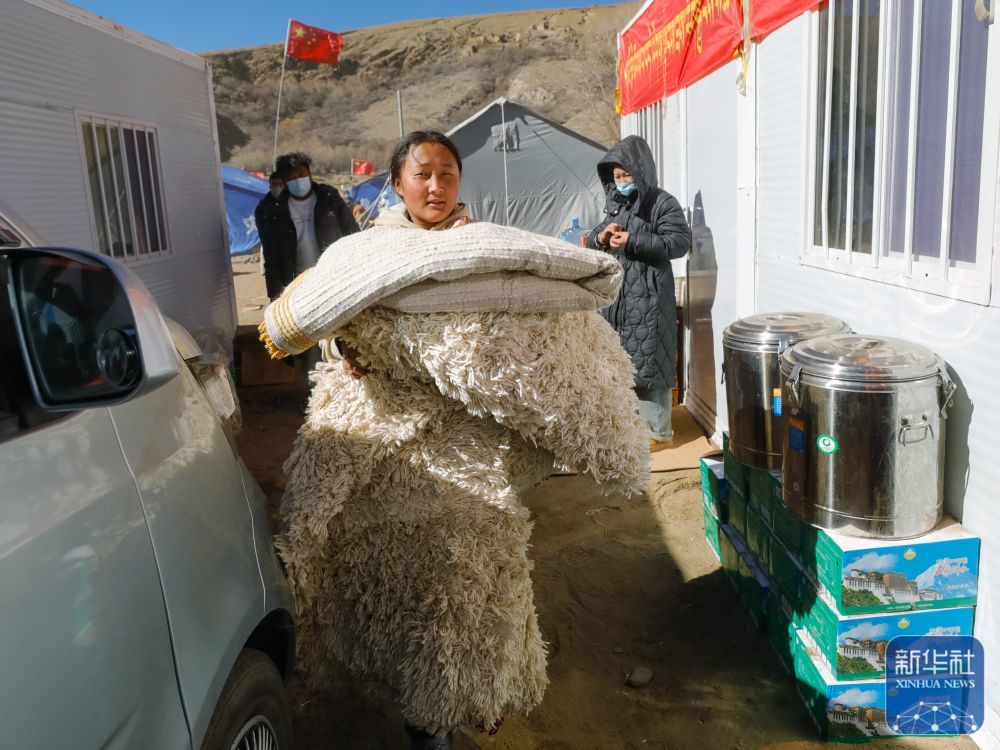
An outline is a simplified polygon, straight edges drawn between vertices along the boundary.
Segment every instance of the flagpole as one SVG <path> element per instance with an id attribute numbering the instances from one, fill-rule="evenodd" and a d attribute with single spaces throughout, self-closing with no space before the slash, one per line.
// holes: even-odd
<path id="1" fill-rule="evenodd" d="M 285 37 L 284 50 L 281 71 L 279 82 L 275 127 L 273 148 L 272 165 L 271 169 L 273 170 L 276 163 L 277 155 L 278 133 L 278 126 L 280 118 L 281 100 L 282 95 L 283 79 L 287 57 L 288 40 L 290 33 L 290 26 L 293 19 L 289 19 Z"/>
<path id="2" fill-rule="evenodd" d="M 401 91 L 397 89 L 396 93 L 397 99 L 397 103 L 399 126 L 400 139 L 402 140 L 405 134 L 404 131 L 404 124 L 403 117 L 402 104 Z"/>
<path id="3" fill-rule="evenodd" d="M 502 123 L 501 135 L 502 139 L 503 149 L 504 185 L 505 226 L 510 226 L 510 212 L 509 199 L 508 176 L 507 153 L 507 137 L 504 106 L 506 100 L 502 99 L 500 103 Z"/>

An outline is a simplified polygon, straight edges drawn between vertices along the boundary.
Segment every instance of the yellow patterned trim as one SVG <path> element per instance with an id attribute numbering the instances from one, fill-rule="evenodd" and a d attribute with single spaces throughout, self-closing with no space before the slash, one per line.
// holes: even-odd
<path id="1" fill-rule="evenodd" d="M 275 345 L 266 329 L 266 322 L 262 322 L 258 325 L 259 339 L 265 347 L 269 355 L 273 359 L 281 359 L 291 355 L 285 352 Z"/>
<path id="2" fill-rule="evenodd" d="M 259 337 L 272 359 L 280 359 L 310 348 L 316 344 L 301 329 L 295 321 L 290 306 L 291 295 L 295 288 L 302 284 L 311 269 L 308 269 L 293 280 L 285 289 L 280 297 L 272 303 L 269 309 L 277 337 L 295 351 L 287 351 L 276 344 L 271 334 L 267 329 L 266 320 L 258 325 Z"/>
<path id="3" fill-rule="evenodd" d="M 313 346 L 316 342 L 310 339 L 301 329 L 296 322 L 290 308 L 290 295 L 284 294 L 270 306 L 273 324 L 277 329 L 276 334 L 292 348 L 303 351 Z"/>

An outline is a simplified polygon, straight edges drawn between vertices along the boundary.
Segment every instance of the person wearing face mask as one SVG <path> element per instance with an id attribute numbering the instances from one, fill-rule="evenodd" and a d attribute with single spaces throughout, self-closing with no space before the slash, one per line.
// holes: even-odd
<path id="1" fill-rule="evenodd" d="M 659 187 L 653 155 L 647 143 L 639 136 L 629 136 L 615 144 L 598 163 L 597 170 L 606 192 L 606 217 L 588 234 L 587 247 L 609 252 L 623 265 L 625 278 L 616 301 L 601 313 L 619 334 L 623 348 L 628 352 L 636 369 L 635 390 L 639 400 L 640 412 L 649 424 L 651 432 L 650 449 L 656 451 L 672 446 L 671 391 L 676 377 L 677 323 L 673 273 L 670 261 L 684 256 L 691 248 L 691 232 L 678 200 Z"/>
<path id="2" fill-rule="evenodd" d="M 348 206 L 334 187 L 311 180 L 311 159 L 306 154 L 297 152 L 283 155 L 277 159 L 275 173 L 285 186 L 278 194 L 270 208 L 257 217 L 258 232 L 261 238 L 267 294 L 272 300 L 277 298 L 285 287 L 298 275 L 315 264 L 322 252 L 338 239 L 359 230 Z"/>

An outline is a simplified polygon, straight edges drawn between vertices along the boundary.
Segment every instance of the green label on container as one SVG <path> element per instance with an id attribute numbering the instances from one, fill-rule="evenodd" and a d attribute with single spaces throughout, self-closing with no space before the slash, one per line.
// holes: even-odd
<path id="1" fill-rule="evenodd" d="M 839 442 L 833 437 L 826 434 L 820 434 L 816 440 L 816 444 L 819 451 L 827 455 L 834 455 L 839 449 Z"/>

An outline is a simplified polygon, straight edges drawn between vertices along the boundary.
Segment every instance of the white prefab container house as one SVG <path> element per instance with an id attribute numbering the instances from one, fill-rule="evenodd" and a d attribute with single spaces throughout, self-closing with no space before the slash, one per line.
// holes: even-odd
<path id="1" fill-rule="evenodd" d="M 83 248 L 105 253 L 125 263 L 144 281 L 165 313 L 206 341 L 230 349 L 235 326 L 235 301 L 229 263 L 210 66 L 204 59 L 132 32 L 114 23 L 57 0 L 4 0 L 0 13 L 0 198 L 51 245 Z"/>
<path id="2" fill-rule="evenodd" d="M 991 667 L 1000 663 L 1000 519 L 996 510 L 1000 491 L 1000 284 L 998 192 L 1000 137 L 1000 33 L 991 4 L 969 0 L 831 0 L 782 27 L 749 49 L 745 93 L 736 85 L 743 65 L 737 60 L 687 88 L 623 119 L 623 133 L 644 135 L 655 151 L 665 187 L 689 208 L 695 243 L 688 263 L 686 405 L 713 434 L 726 428 L 725 386 L 720 384 L 721 332 L 734 319 L 758 312 L 808 309 L 841 317 L 859 332 L 910 338 L 944 357 L 959 388 L 948 419 L 945 510 L 983 539 L 976 629 Z M 995 741 L 1000 725 L 1000 669 L 987 669 L 987 724 L 974 738 L 984 745 Z"/>

